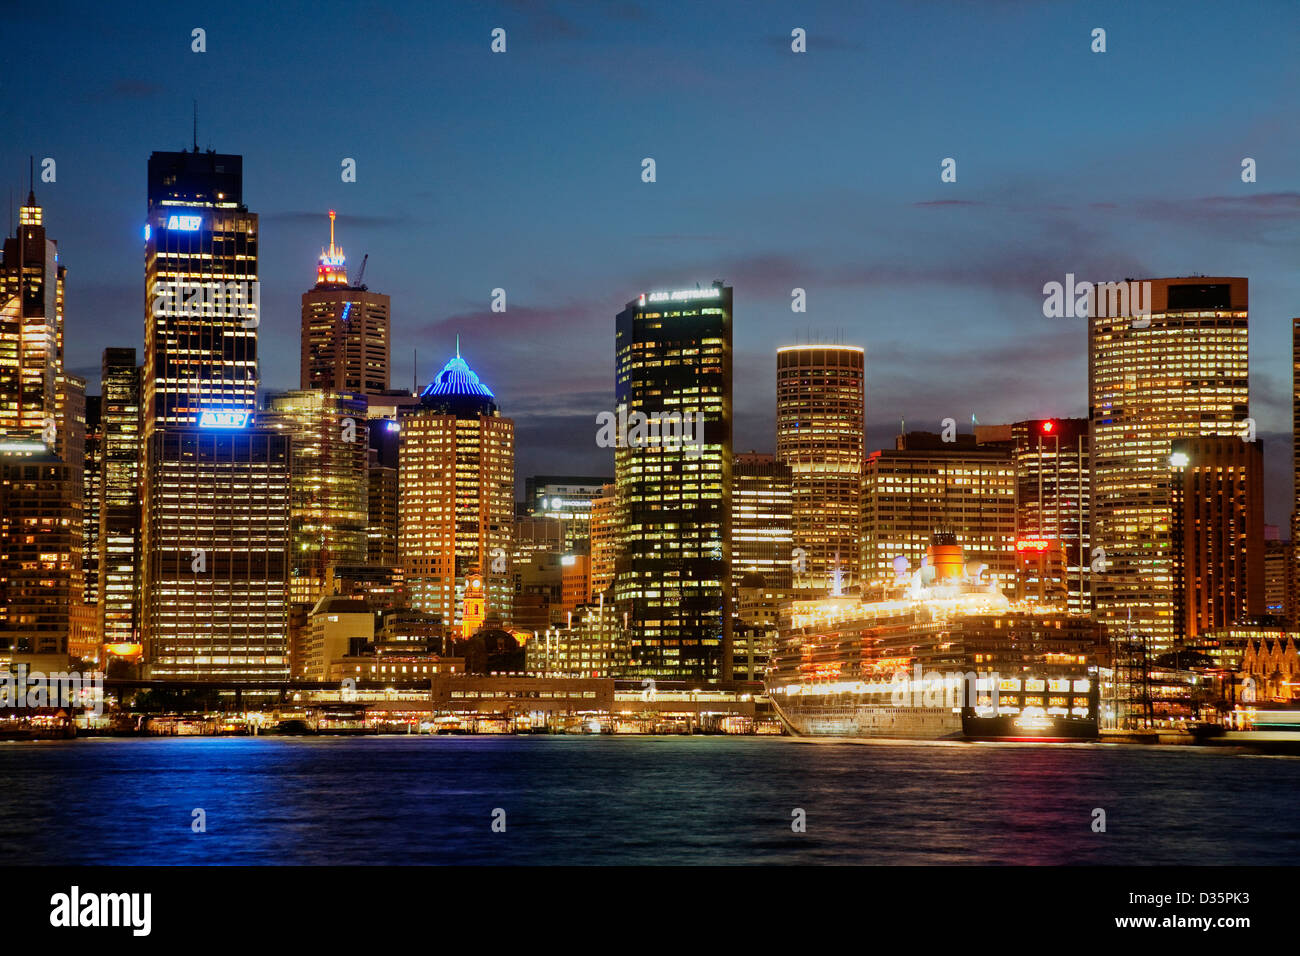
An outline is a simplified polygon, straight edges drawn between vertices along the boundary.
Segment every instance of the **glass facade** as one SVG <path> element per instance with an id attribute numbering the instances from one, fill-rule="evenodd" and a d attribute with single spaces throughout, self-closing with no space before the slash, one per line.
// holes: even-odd
<path id="1" fill-rule="evenodd" d="M 319 390 L 289 392 L 268 397 L 266 413 L 259 419 L 259 426 L 283 432 L 291 437 L 292 491 L 291 501 L 292 545 L 290 598 L 293 603 L 314 603 L 326 593 L 328 569 L 336 565 L 360 565 L 367 561 L 368 487 L 367 461 L 368 451 L 365 396 Z"/>
<path id="2" fill-rule="evenodd" d="M 1150 279 L 1149 315 L 1093 315 L 1089 322 L 1089 398 L 1092 444 L 1092 541 L 1095 569 L 1093 583 L 1097 614 L 1115 633 L 1132 630 L 1149 639 L 1156 654 L 1171 648 L 1177 626 L 1171 498 L 1175 478 L 1170 465 L 1171 443 L 1178 439 L 1222 434 L 1243 437 L 1248 414 L 1248 287 L 1246 278 Z"/>
<path id="3" fill-rule="evenodd" d="M 616 405 L 621 421 L 643 414 L 652 427 L 642 440 L 629 431 L 619 438 L 614 457 L 621 535 L 615 574 L 615 601 L 628 618 L 630 676 L 713 679 L 729 676 L 730 500 L 732 440 L 732 289 L 716 282 L 710 289 L 649 293 L 630 303 L 616 318 Z M 698 446 L 663 439 L 660 424 L 672 414 L 697 416 Z"/>
<path id="4" fill-rule="evenodd" d="M 281 680 L 288 679 L 288 616 L 291 477 L 290 438 L 284 434 L 260 430 L 167 429 L 154 435 L 150 452 L 148 582 L 144 611 L 147 639 L 144 653 L 153 678 Z"/>

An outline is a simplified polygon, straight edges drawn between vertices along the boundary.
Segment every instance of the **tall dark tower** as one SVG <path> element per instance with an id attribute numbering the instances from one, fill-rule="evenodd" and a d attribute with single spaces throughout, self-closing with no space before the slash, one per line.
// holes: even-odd
<path id="1" fill-rule="evenodd" d="M 158 152 L 150 155 L 145 235 L 147 308 L 142 399 L 142 587 L 141 628 L 147 673 L 162 678 L 262 680 L 287 678 L 290 561 L 291 437 L 252 426 L 258 381 L 257 339 L 260 310 L 258 283 L 258 218 L 242 203 L 242 157 L 195 150 L 191 152 Z"/>
<path id="2" fill-rule="evenodd" d="M 138 653 L 139 629 L 141 508 L 140 504 L 141 416 L 140 372 L 134 348 L 108 348 L 102 353 L 101 460 L 98 545 L 100 637 L 111 653 L 129 656 Z"/>
<path id="3" fill-rule="evenodd" d="M 631 675 L 670 679 L 726 679 L 731 672 L 730 559 L 732 432 L 732 289 L 717 281 L 707 289 L 650 292 L 633 299 L 616 318 L 616 399 L 618 419 L 632 422 L 642 414 L 649 426 L 639 439 L 632 424 L 618 440 L 614 456 L 621 541 L 615 571 L 615 601 L 628 616 Z M 703 430 L 697 445 L 663 439 L 663 421 L 673 415 L 699 416 Z"/>
<path id="4" fill-rule="evenodd" d="M 146 306 L 143 393 L 145 442 L 160 428 L 198 426 L 204 410 L 253 412 L 256 404 L 258 303 L 258 217 L 242 204 L 242 156 L 194 152 L 154 152 L 149 159 L 147 220 L 145 226 Z"/>

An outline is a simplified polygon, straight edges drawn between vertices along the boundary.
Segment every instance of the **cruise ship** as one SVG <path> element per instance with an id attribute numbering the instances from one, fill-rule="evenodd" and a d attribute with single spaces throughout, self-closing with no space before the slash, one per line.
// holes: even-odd
<path id="1" fill-rule="evenodd" d="M 1079 741 L 1097 738 L 1097 657 L 1104 644 L 1103 629 L 1089 619 L 1041 604 L 1013 604 L 987 577 L 982 563 L 966 561 L 952 534 L 936 535 L 920 568 L 912 572 L 904 558 L 895 560 L 896 581 L 863 594 L 791 602 L 764 682 L 769 698 L 787 728 L 796 735 L 943 740 Z"/>

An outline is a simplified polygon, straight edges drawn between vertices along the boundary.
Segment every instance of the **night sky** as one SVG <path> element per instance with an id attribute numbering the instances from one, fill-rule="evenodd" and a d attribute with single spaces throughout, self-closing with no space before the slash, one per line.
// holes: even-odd
<path id="1" fill-rule="evenodd" d="M 796 342 L 837 341 L 866 346 L 869 447 L 889 445 L 899 422 L 936 431 L 943 416 L 967 423 L 1087 414 L 1085 321 L 1042 316 L 1043 283 L 1205 273 L 1250 278 L 1252 409 L 1269 456 L 1269 522 L 1285 524 L 1290 510 L 1290 319 L 1300 308 L 1300 3 L 912 2 L 892 3 L 492 3 L 132 4 L 128 15 L 98 4 L 26 3 L 4 13 L 7 55 L 0 106 L 0 171 L 16 206 L 27 193 L 28 154 L 57 160 L 57 182 L 35 189 L 67 270 L 67 364 L 96 386 L 104 346 L 143 346 L 145 174 L 149 152 L 190 147 L 192 101 L 198 99 L 198 146 L 244 155 L 244 202 L 261 217 L 262 381 L 269 390 L 298 385 L 299 295 L 311 286 L 331 207 L 353 274 L 367 252 L 366 284 L 393 297 L 393 386 L 410 385 L 415 348 L 421 385 L 450 357 L 459 331 L 464 354 L 518 424 L 518 473 L 612 473 L 612 453 L 595 447 L 595 414 L 613 405 L 613 316 L 640 291 L 724 280 L 735 287 L 736 450 L 774 450 L 775 347 Z M 807 289 L 808 313 L 791 313 L 791 288 Z M 807 30 L 807 54 L 790 52 L 792 28 Z M 957 159 L 957 183 L 939 182 L 944 157 Z M 207 30 L 207 53 L 191 53 L 192 28 Z M 489 51 L 494 27 L 507 30 L 507 53 Z M 357 160 L 357 183 L 340 181 L 342 158 Z M 1107 53 L 1090 52 L 1092 28 L 1105 28 Z M 1256 159 L 1258 182 L 1241 182 L 1242 158 Z M 493 288 L 507 290 L 506 313 L 489 311 Z M 656 159 L 657 183 L 641 182 L 642 158 Z"/>

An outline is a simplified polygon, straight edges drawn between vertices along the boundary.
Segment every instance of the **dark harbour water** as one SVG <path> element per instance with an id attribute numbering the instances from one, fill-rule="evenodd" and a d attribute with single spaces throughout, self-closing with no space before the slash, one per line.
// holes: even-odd
<path id="1" fill-rule="evenodd" d="M 704 737 L 433 737 L 93 739 L 66 742 L 0 744 L 0 848 L 10 864 L 740 864 L 1293 864 L 1300 854 L 1300 760 L 1188 748 L 930 744 Z M 1106 810 L 1107 833 L 1093 833 L 1090 823 L 1096 806 Z M 192 809 L 206 809 L 207 833 L 191 832 Z M 791 832 L 791 810 L 806 810 L 807 833 Z M 491 832 L 492 811 L 506 809 L 506 833 Z"/>

